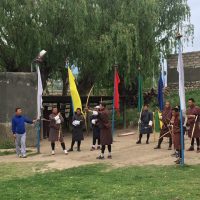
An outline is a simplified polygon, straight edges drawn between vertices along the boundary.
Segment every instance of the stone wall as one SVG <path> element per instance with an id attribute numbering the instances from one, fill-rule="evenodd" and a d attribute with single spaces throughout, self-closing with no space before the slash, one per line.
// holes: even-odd
<path id="1" fill-rule="evenodd" d="M 185 74 L 185 86 L 188 88 L 199 88 L 200 84 L 200 51 L 196 52 L 183 53 L 184 72 Z M 167 60 L 168 74 L 168 78 L 167 76 L 168 82 L 168 86 L 173 89 L 177 87 L 178 81 L 178 74 L 177 69 L 178 55 L 176 54 L 174 55 L 170 55 Z"/>
<path id="2" fill-rule="evenodd" d="M 23 115 L 24 115 L 31 119 L 36 118 L 37 96 L 37 77 L 36 73 L 18 73 L 7 72 L 3 73 L 0 73 L 0 145 L 8 140 L 13 142 L 12 134 L 11 129 L 11 124 L 10 124 L 12 117 L 15 113 L 15 107 L 21 107 L 23 111 Z M 36 146 L 36 132 L 35 128 L 31 125 L 27 125 L 27 146 Z"/>

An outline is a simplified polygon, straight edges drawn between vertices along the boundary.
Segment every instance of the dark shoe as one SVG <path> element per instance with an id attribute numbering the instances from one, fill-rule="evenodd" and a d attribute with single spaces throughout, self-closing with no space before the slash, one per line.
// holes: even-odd
<path id="1" fill-rule="evenodd" d="M 95 147 L 91 147 L 90 151 L 94 151 L 95 149 Z"/>
<path id="2" fill-rule="evenodd" d="M 172 147 L 168 147 L 168 150 L 172 150 Z"/>
<path id="3" fill-rule="evenodd" d="M 74 150 L 71 148 L 67 150 L 69 151 L 67 152 L 72 152 Z"/>
<path id="4" fill-rule="evenodd" d="M 110 155 L 107 156 L 108 159 L 112 159 L 112 156 Z"/>
<path id="5" fill-rule="evenodd" d="M 97 150 L 101 150 L 101 147 L 99 146 L 98 145 Z"/>
<path id="6" fill-rule="evenodd" d="M 189 146 L 191 147 L 186 151 L 194 151 L 194 147 L 193 146 Z"/>
<path id="7" fill-rule="evenodd" d="M 197 153 L 200 153 L 200 148 L 198 146 L 197 149 Z"/>
<path id="8" fill-rule="evenodd" d="M 104 158 L 104 156 L 100 156 L 102 155 L 99 156 L 95 159 L 98 159 L 103 160 Z"/>
<path id="9" fill-rule="evenodd" d="M 146 141 L 146 144 L 149 144 L 149 141 Z"/>
<path id="10" fill-rule="evenodd" d="M 81 151 L 80 148 L 77 148 L 77 151 L 80 152 Z"/>
<path id="11" fill-rule="evenodd" d="M 153 149 L 161 149 L 161 147 L 159 146 L 157 146 Z"/>
<path id="12" fill-rule="evenodd" d="M 181 159 L 180 158 L 175 161 L 173 161 L 177 164 L 181 164 Z"/>
<path id="13" fill-rule="evenodd" d="M 173 157 L 177 157 L 178 155 L 177 151 L 176 153 L 175 151 L 174 153 L 170 155 Z"/>
<path id="14" fill-rule="evenodd" d="M 137 141 L 136 144 L 141 144 L 141 141 Z"/>

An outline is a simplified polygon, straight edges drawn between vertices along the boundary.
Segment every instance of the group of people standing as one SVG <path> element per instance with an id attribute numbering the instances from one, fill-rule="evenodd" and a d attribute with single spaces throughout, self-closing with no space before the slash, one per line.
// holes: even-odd
<path id="1" fill-rule="evenodd" d="M 164 136 L 165 137 L 169 138 L 169 145 L 168 150 L 172 150 L 172 143 L 174 146 L 175 153 L 171 155 L 176 157 L 179 158 L 175 161 L 178 165 L 181 161 L 182 156 L 181 147 L 181 122 L 183 123 L 182 126 L 184 134 L 186 133 L 191 140 L 191 146 L 186 150 L 189 151 L 194 151 L 194 145 L 196 140 L 197 150 L 198 154 L 200 151 L 200 128 L 199 121 L 200 109 L 199 107 L 195 105 L 195 101 L 192 97 L 188 101 L 188 108 L 186 111 L 185 115 L 183 115 L 183 119 L 181 121 L 180 116 L 180 110 L 179 106 L 172 108 L 169 101 L 166 101 L 165 106 L 162 112 L 160 119 L 162 122 L 162 128 L 161 128 L 157 146 L 153 149 L 161 149 L 161 145 L 163 141 Z M 152 124 L 153 126 L 153 114 L 148 109 L 148 105 L 144 105 L 143 109 L 141 113 L 139 124 L 139 139 L 136 143 L 140 145 L 143 134 L 147 134 L 147 138 L 146 142 L 148 145 L 150 134 L 154 132 L 153 131 Z"/>
<path id="2" fill-rule="evenodd" d="M 166 101 L 165 106 L 162 112 L 160 119 L 162 122 L 162 126 L 157 146 L 153 149 L 160 149 L 164 137 L 169 138 L 169 145 L 168 150 L 172 150 L 172 145 L 173 143 L 175 152 L 173 155 L 179 158 L 175 161 L 177 164 L 181 162 L 181 127 L 182 125 L 185 134 L 186 133 L 191 140 L 191 146 L 186 150 L 191 151 L 195 150 L 194 146 L 196 141 L 197 148 L 197 152 L 200 153 L 200 126 L 199 122 L 200 108 L 195 105 L 195 101 L 192 97 L 188 101 L 188 108 L 182 120 L 180 118 L 180 108 L 177 106 L 172 108 L 169 101 Z M 81 142 L 84 138 L 83 129 L 85 121 L 81 108 L 77 108 L 72 120 L 72 136 L 71 147 L 67 150 L 64 142 L 63 137 L 61 125 L 64 120 L 62 116 L 58 111 L 57 107 L 53 107 L 52 112 L 49 116 L 49 140 L 51 143 L 52 156 L 55 154 L 55 142 L 59 140 L 64 153 L 67 154 L 70 152 L 74 151 L 74 145 L 77 141 L 77 151 L 80 152 L 81 150 Z M 111 129 L 111 125 L 109 117 L 109 112 L 106 107 L 104 103 L 99 104 L 101 105 L 95 107 L 93 111 L 86 108 L 86 112 L 91 112 L 92 114 L 90 118 L 91 125 L 93 132 L 93 139 L 92 144 L 91 151 L 97 150 L 101 150 L 101 154 L 96 159 L 104 159 L 104 153 L 107 145 L 108 151 L 108 157 L 106 158 L 112 159 L 111 150 L 111 145 L 113 141 Z M 26 147 L 25 142 L 26 138 L 25 123 L 33 123 L 37 120 L 30 120 L 23 116 L 21 108 L 16 108 L 16 113 L 12 120 L 12 131 L 15 139 L 16 147 L 16 152 L 19 157 L 26 158 Z M 141 144 L 142 140 L 142 136 L 145 134 L 147 135 L 146 144 L 150 144 L 149 143 L 150 134 L 153 133 L 153 113 L 149 111 L 148 105 L 144 105 L 140 116 L 139 125 L 139 138 L 136 144 Z"/>
<path id="3" fill-rule="evenodd" d="M 77 141 L 77 151 L 81 152 L 81 141 L 85 139 L 84 138 L 83 129 L 85 120 L 83 115 L 82 112 L 81 108 L 77 108 L 75 113 L 72 119 L 72 137 L 71 146 L 67 151 L 65 148 L 65 143 L 64 143 L 62 134 L 60 134 L 61 128 L 61 123 L 63 119 L 60 113 L 59 114 L 57 108 L 53 108 L 52 113 L 49 117 L 50 121 L 50 125 L 49 140 L 51 143 L 52 151 L 52 155 L 56 154 L 55 153 L 55 143 L 56 141 L 60 141 L 62 147 L 66 155 L 69 151 L 70 152 L 74 151 L 74 145 Z M 113 141 L 111 130 L 111 124 L 109 118 L 109 112 L 106 108 L 106 104 L 102 103 L 101 102 L 100 106 L 96 106 L 94 110 L 89 110 L 87 107 L 86 110 L 92 112 L 92 115 L 90 120 L 92 125 L 93 133 L 93 143 L 91 149 L 91 151 L 95 150 L 96 140 L 98 144 L 97 149 L 100 150 L 101 148 L 101 154 L 96 158 L 99 159 L 104 159 L 104 153 L 107 145 L 108 149 L 108 157 L 106 157 L 110 159 L 112 158 L 111 151 L 111 145 Z"/>
<path id="4" fill-rule="evenodd" d="M 57 107 L 53 107 L 52 112 L 49 116 L 49 119 L 44 119 L 49 121 L 49 140 L 51 145 L 52 155 L 55 155 L 55 142 L 59 141 L 63 150 L 66 155 L 70 152 L 73 152 L 75 143 L 77 142 L 77 151 L 80 152 L 81 150 L 81 141 L 84 140 L 83 127 L 84 129 L 85 120 L 81 108 L 77 108 L 72 119 L 72 136 L 71 147 L 67 150 L 63 137 L 62 130 L 61 126 L 64 120 L 62 116 Z M 90 121 L 92 125 L 93 135 L 93 141 L 92 146 L 90 150 L 92 151 L 96 149 L 96 141 L 97 143 L 97 150 L 101 150 L 101 152 L 97 159 L 104 159 L 104 153 L 107 145 L 108 151 L 108 159 L 112 159 L 111 150 L 111 146 L 113 141 L 111 129 L 110 116 L 109 112 L 106 107 L 106 103 L 101 103 L 100 105 L 95 107 L 94 110 L 89 110 L 87 107 L 86 110 L 88 112 L 92 112 L 91 116 Z M 22 108 L 16 108 L 16 113 L 12 120 L 12 131 L 15 138 L 16 150 L 17 156 L 25 158 L 26 156 L 26 147 L 25 142 L 26 138 L 25 123 L 33 123 L 38 120 L 30 120 L 26 118 L 22 115 Z"/>

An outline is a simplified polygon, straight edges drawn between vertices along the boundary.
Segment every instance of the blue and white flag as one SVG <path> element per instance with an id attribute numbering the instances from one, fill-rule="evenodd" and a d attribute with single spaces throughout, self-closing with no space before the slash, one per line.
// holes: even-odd
<path id="1" fill-rule="evenodd" d="M 179 91 L 180 105 L 181 109 L 183 112 L 184 114 L 186 111 L 185 94 L 184 78 L 184 67 L 182 55 L 182 45 L 179 45 L 179 50 L 178 61 L 177 70 L 179 74 Z"/>
<path id="2" fill-rule="evenodd" d="M 158 100 L 159 106 L 160 111 L 163 111 L 164 104 L 163 95 L 163 90 L 164 86 L 163 83 L 162 76 L 161 74 L 159 79 L 158 86 L 158 98 L 157 96 Z"/>

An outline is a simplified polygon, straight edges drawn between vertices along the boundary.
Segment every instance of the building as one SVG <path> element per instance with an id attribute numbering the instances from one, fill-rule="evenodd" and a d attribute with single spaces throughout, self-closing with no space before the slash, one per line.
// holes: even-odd
<path id="1" fill-rule="evenodd" d="M 183 57 L 185 81 L 185 86 L 188 90 L 189 88 L 192 89 L 199 88 L 200 86 L 200 51 L 195 51 L 197 52 L 193 52 L 183 53 Z M 177 69 L 178 55 L 176 54 L 172 55 L 170 55 L 167 60 L 168 77 L 167 78 L 168 82 L 168 86 L 173 89 L 173 88 L 177 88 L 178 84 L 178 74 Z"/>

